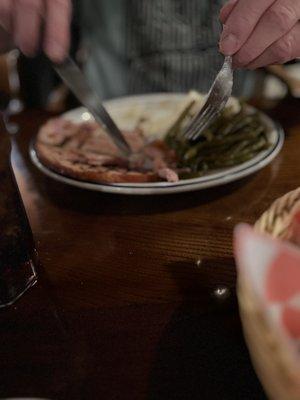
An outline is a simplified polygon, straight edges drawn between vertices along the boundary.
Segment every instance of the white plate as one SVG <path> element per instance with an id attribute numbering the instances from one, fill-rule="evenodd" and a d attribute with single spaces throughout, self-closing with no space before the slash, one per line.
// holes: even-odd
<path id="1" fill-rule="evenodd" d="M 274 123 L 271 119 L 262 113 L 262 118 L 269 128 L 269 139 L 271 146 L 266 150 L 261 152 L 252 159 L 240 165 L 216 171 L 212 171 L 204 176 L 180 181 L 175 183 L 165 182 L 146 183 L 102 184 L 85 182 L 69 178 L 52 171 L 41 163 L 38 158 L 33 146 L 30 147 L 30 155 L 33 162 L 37 167 L 41 171 L 46 175 L 60 182 L 81 188 L 96 191 L 120 194 L 141 195 L 167 194 L 193 191 L 223 185 L 238 180 L 256 172 L 270 163 L 278 154 L 283 146 L 284 138 L 284 134 L 281 128 Z M 186 95 L 182 94 L 151 94 L 147 95 L 133 96 L 120 98 L 108 101 L 104 103 L 108 110 L 119 126 L 123 129 L 130 129 L 134 128 L 141 117 L 146 117 L 147 121 L 143 127 L 146 135 L 162 137 L 164 133 L 178 112 Z M 86 121 L 91 118 L 90 114 L 83 108 L 79 108 L 64 114 L 64 117 L 76 122 Z M 249 112 L 253 110 L 249 105 Z"/>

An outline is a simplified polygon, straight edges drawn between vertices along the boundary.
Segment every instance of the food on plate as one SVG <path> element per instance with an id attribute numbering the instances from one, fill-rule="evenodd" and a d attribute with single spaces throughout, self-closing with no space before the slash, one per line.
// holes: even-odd
<path id="1" fill-rule="evenodd" d="M 260 152 L 269 148 L 268 131 L 258 112 L 247 113 L 245 106 L 241 104 L 240 109 L 236 114 L 231 107 L 225 109 L 220 116 L 211 127 L 204 132 L 196 144 L 192 144 L 181 139 L 180 134 L 182 130 L 182 121 L 169 132 L 166 138 L 166 143 L 175 150 L 179 160 L 178 166 L 185 171 L 189 171 L 183 176 L 188 177 L 200 176 L 208 171 L 238 165 L 251 159 Z"/>
<path id="2" fill-rule="evenodd" d="M 105 183 L 118 183 L 133 182 L 137 183 L 163 180 L 174 182 L 178 180 L 177 167 L 178 160 L 175 151 L 169 148 L 163 140 L 148 141 L 140 129 L 129 132 L 124 132 L 125 137 L 132 149 L 134 154 L 128 159 L 122 156 L 112 141 L 95 122 L 74 123 L 62 118 L 56 118 L 50 120 L 41 128 L 35 145 L 38 156 L 42 163 L 58 173 L 80 180 Z"/>
<path id="3" fill-rule="evenodd" d="M 37 137 L 35 148 L 40 161 L 49 168 L 61 174 L 80 180 L 101 183 L 138 183 L 163 181 L 176 182 L 180 179 L 186 179 L 200 176 L 212 170 L 228 167 L 245 162 L 269 146 L 267 129 L 258 112 L 249 113 L 244 106 L 238 103 L 238 107 L 231 106 L 226 108 L 214 124 L 204 132 L 196 143 L 185 141 L 180 137 L 180 132 L 197 111 L 195 95 L 189 102 L 185 102 L 185 107 L 175 119 L 163 138 L 159 139 L 149 137 L 140 127 L 123 133 L 133 151 L 133 155 L 128 158 L 123 157 L 109 137 L 104 132 L 101 127 L 94 122 L 75 123 L 62 117 L 49 120 L 40 130 Z"/>

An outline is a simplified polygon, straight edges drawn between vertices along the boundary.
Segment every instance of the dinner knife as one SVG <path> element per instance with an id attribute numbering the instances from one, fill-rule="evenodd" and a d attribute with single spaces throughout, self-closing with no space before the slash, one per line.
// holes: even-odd
<path id="1" fill-rule="evenodd" d="M 79 101 L 83 104 L 99 124 L 104 128 L 105 132 L 109 135 L 123 155 L 127 158 L 132 152 L 132 151 L 124 136 L 102 104 L 96 92 L 90 87 L 86 78 L 78 66 L 69 55 L 67 56 L 62 63 L 52 63 L 53 67 L 57 73 Z M 10 36 L 10 33 L 4 25 L 0 23 L 0 27 L 6 31 Z"/>
<path id="2" fill-rule="evenodd" d="M 105 131 L 111 138 L 124 156 L 128 157 L 132 152 L 130 147 L 123 135 L 102 104 L 97 94 L 91 88 L 88 83 L 86 78 L 80 69 L 71 57 L 67 57 L 62 64 L 52 64 L 55 70 L 65 83 L 67 86 L 77 98 L 87 109 L 99 124 L 103 127 Z"/>

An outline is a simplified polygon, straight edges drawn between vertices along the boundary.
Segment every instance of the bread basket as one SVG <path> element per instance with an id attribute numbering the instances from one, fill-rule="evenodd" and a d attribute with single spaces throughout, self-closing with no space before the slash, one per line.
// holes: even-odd
<path id="1" fill-rule="evenodd" d="M 245 337 L 254 367 L 269 399 L 274 400 L 300 400 L 300 360 L 290 353 L 283 342 L 279 340 L 279 336 L 271 328 L 262 311 L 258 306 L 257 301 L 250 287 L 240 274 L 238 278 L 238 283 L 237 287 L 240 313 Z M 289 228 L 292 218 L 293 212 L 300 207 L 300 187 L 275 201 L 267 211 L 262 216 L 255 225 L 255 230 L 261 233 L 265 233 L 281 239 L 287 240 Z"/>

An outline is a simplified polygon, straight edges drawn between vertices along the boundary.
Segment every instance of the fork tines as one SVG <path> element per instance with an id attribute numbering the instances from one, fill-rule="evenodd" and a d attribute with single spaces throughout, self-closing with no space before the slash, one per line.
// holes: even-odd
<path id="1" fill-rule="evenodd" d="M 210 124 L 218 112 L 216 108 L 210 104 L 206 103 L 204 107 L 200 110 L 199 114 L 196 116 L 188 127 L 188 129 L 184 132 L 183 137 L 188 140 L 192 141 L 197 139 L 201 134 Z"/>
<path id="2" fill-rule="evenodd" d="M 184 139 L 192 141 L 198 139 L 205 129 L 207 129 L 211 124 L 219 115 L 224 108 L 232 92 L 233 82 L 232 57 L 225 57 L 225 61 L 214 82 L 210 90 L 206 101 L 203 107 L 186 128 L 182 135 Z"/>

